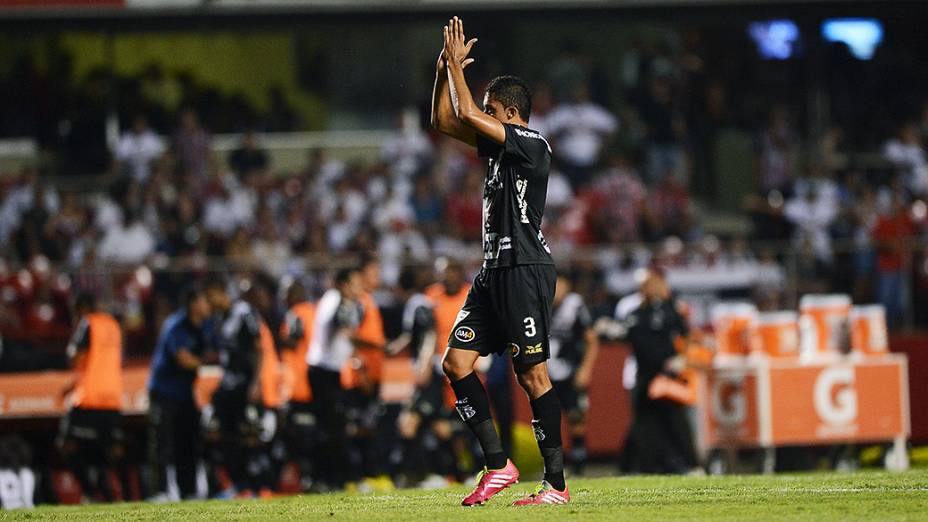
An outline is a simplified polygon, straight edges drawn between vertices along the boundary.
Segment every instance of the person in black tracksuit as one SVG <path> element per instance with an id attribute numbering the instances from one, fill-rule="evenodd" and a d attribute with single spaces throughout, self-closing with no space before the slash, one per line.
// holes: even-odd
<path id="1" fill-rule="evenodd" d="M 660 375 L 676 376 L 683 362 L 674 345 L 675 338 L 689 334 L 685 319 L 678 311 L 663 275 L 658 271 L 652 270 L 641 288 L 643 299 L 639 307 L 630 313 L 625 319 L 626 339 L 631 346 L 637 361 L 636 387 L 632 390 L 632 400 L 635 414 L 628 441 L 635 450 L 628 463 L 631 472 L 644 473 L 687 473 L 697 465 L 697 461 L 686 406 L 667 399 L 653 399 L 648 396 L 649 387 L 653 379 Z"/>

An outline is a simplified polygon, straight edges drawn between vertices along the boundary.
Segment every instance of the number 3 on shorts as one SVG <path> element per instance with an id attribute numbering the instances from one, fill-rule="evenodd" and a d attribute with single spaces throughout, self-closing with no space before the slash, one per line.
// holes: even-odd
<path id="1" fill-rule="evenodd" d="M 535 320 L 531 317 L 526 317 L 523 322 L 525 325 L 525 333 L 527 337 L 534 337 L 537 332 L 535 324 Z"/>

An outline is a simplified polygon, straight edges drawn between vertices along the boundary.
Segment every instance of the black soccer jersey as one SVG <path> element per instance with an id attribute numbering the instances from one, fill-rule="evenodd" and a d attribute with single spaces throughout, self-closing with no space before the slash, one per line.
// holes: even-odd
<path id="1" fill-rule="evenodd" d="M 260 334 L 259 328 L 260 320 L 256 312 L 247 302 L 240 300 L 234 303 L 226 317 L 221 322 L 218 338 L 220 361 L 223 371 L 222 388 L 231 389 L 246 385 L 253 379 L 255 368 L 255 360 L 256 342 Z"/>
<path id="2" fill-rule="evenodd" d="M 423 341 L 429 332 L 434 332 L 435 326 L 435 322 L 432 303 L 425 295 L 418 293 L 410 297 L 405 304 L 403 314 L 403 332 L 410 335 L 410 346 L 413 357 L 418 357 Z"/>
<path id="3" fill-rule="evenodd" d="M 483 199 L 483 230 L 484 268 L 494 268 L 533 264 L 553 264 L 549 248 L 540 229 L 546 200 L 547 185 L 551 158 L 551 149 L 544 137 L 536 131 L 512 124 L 504 124 L 506 135 L 505 143 L 500 145 L 478 134 L 477 139 L 478 154 L 489 159 Z"/>
<path id="4" fill-rule="evenodd" d="M 587 329 L 592 326 L 592 316 L 578 293 L 570 293 L 555 307 L 552 313 L 550 336 L 550 358 L 548 362 L 549 373 L 553 380 L 564 380 L 572 377 L 585 352 L 585 336 Z"/>

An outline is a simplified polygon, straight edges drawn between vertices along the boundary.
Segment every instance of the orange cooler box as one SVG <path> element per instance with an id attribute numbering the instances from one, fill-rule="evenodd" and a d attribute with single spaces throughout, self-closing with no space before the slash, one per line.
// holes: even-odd
<path id="1" fill-rule="evenodd" d="M 727 355 L 742 356 L 746 355 L 750 352 L 751 346 L 749 334 L 758 314 L 757 309 L 753 304 L 745 303 L 718 303 L 712 307 L 710 316 L 716 339 L 719 354 Z"/>
<path id="2" fill-rule="evenodd" d="M 799 356 L 799 336 L 798 313 L 790 311 L 759 313 L 751 333 L 752 350 L 756 353 L 761 353 L 771 357 L 786 358 Z"/>
<path id="3" fill-rule="evenodd" d="M 852 307 L 850 313 L 851 337 L 851 348 L 855 352 L 867 355 L 881 355 L 888 352 L 888 333 L 884 305 L 862 305 Z"/>
<path id="4" fill-rule="evenodd" d="M 801 355 L 807 357 L 841 353 L 848 345 L 849 330 L 848 323 L 851 306 L 851 297 L 844 294 L 810 294 L 802 297 L 800 301 L 800 349 Z"/>

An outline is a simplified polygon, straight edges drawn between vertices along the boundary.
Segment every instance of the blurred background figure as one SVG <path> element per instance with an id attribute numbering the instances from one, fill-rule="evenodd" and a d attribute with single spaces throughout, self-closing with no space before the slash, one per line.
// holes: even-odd
<path id="1" fill-rule="evenodd" d="M 653 380 L 662 377 L 677 378 L 686 365 L 686 361 L 676 348 L 677 338 L 685 338 L 690 333 L 686 320 L 679 312 L 663 273 L 657 269 L 651 269 L 641 285 L 641 304 L 627 315 L 624 322 L 625 336 L 635 356 L 637 372 L 633 389 L 634 419 L 629 436 L 634 452 L 629 461 L 630 471 L 634 473 L 688 473 L 697 466 L 694 442 L 685 406 L 671 399 L 657 396 L 653 392 Z"/>
<path id="2" fill-rule="evenodd" d="M 74 313 L 79 320 L 68 348 L 68 355 L 77 370 L 77 376 L 70 393 L 71 408 L 61 422 L 58 445 L 66 462 L 78 480 L 86 501 L 114 501 L 118 498 L 112 488 L 109 475 L 111 469 L 117 469 L 122 482 L 122 498 L 126 498 L 129 493 L 120 423 L 120 410 L 122 406 L 122 334 L 120 324 L 112 315 L 99 309 L 96 296 L 83 292 L 75 298 Z"/>
<path id="3" fill-rule="evenodd" d="M 152 359 L 148 385 L 149 399 L 148 459 L 151 473 L 149 484 L 152 500 L 174 501 L 199 496 L 196 481 L 197 466 L 202 454 L 200 427 L 200 412 L 195 400 L 193 388 L 198 369 L 202 366 L 207 347 L 207 321 L 213 313 L 203 287 L 195 285 L 187 288 L 182 296 L 181 307 L 164 321 Z"/>
<path id="4" fill-rule="evenodd" d="M 547 363 L 552 382 L 567 419 L 570 444 L 567 460 L 574 473 L 579 475 L 583 473 L 587 461 L 586 432 L 587 413 L 589 408 L 588 389 L 599 348 L 599 339 L 593 327 L 592 315 L 579 294 L 573 291 L 573 283 L 568 275 L 562 272 L 557 277 L 552 315 L 551 342 L 551 357 Z"/>

